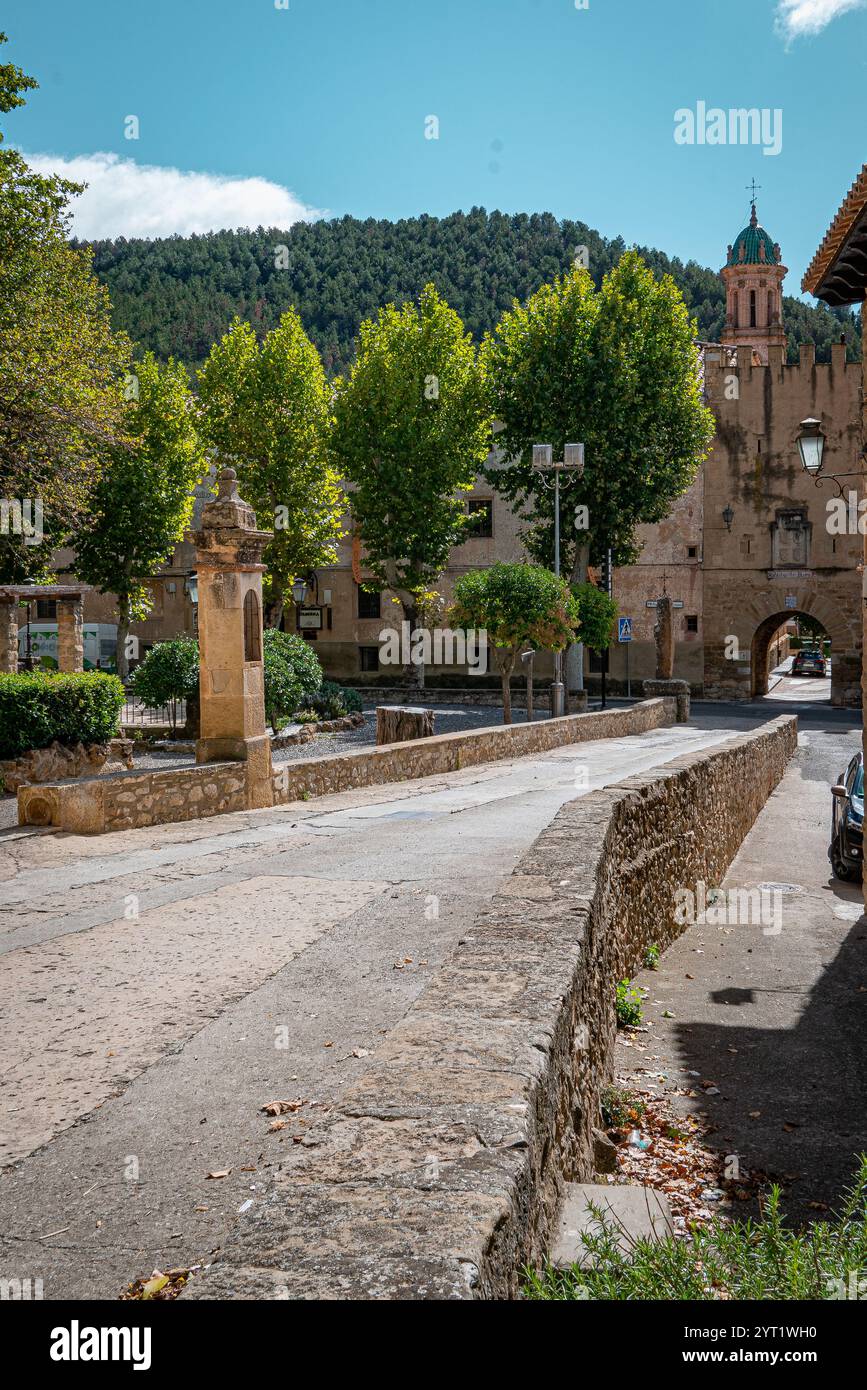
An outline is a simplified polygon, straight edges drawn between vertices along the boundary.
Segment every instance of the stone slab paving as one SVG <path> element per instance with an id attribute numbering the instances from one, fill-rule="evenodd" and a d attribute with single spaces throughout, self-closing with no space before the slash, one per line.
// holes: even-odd
<path id="1" fill-rule="evenodd" d="M 376 1052 L 528 846 L 569 798 L 727 738 L 730 730 L 678 726 L 642 736 L 575 746 L 412 783 L 364 789 L 285 807 L 96 837 L 11 831 L 0 837 L 0 949 L 9 986 L 4 1001 L 5 1142 L 19 1158 L 0 1179 L 0 1273 L 43 1277 L 47 1296 L 115 1297 L 127 1281 L 158 1266 L 198 1263 L 219 1247 L 225 1232 L 257 1201 L 286 1148 L 376 1062 Z M 260 1107 L 275 1100 L 304 1102 L 278 1129 Z M 124 915 L 137 897 L 139 921 Z"/>

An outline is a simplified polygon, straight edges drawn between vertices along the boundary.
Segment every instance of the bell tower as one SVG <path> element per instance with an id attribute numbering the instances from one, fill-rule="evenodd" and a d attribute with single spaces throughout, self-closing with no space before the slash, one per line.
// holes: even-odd
<path id="1" fill-rule="evenodd" d="M 758 222 L 754 188 L 750 221 L 728 248 L 727 261 L 721 272 L 726 288 L 726 318 L 724 332 L 724 342 L 754 348 L 763 364 L 768 364 L 770 347 L 786 347 L 787 340 L 782 315 L 782 285 L 788 269 L 782 264 L 780 247 Z"/>

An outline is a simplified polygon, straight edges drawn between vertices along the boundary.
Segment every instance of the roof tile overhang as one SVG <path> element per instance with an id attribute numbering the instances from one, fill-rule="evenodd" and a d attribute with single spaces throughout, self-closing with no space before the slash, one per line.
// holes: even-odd
<path id="1" fill-rule="evenodd" d="M 802 280 L 802 289 L 834 306 L 844 306 L 862 301 L 867 295 L 867 164 L 864 164 Z"/>

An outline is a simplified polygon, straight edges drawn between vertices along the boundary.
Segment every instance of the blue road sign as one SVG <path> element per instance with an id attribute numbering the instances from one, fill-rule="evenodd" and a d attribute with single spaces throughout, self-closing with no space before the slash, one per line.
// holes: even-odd
<path id="1" fill-rule="evenodd" d="M 633 636 L 632 631 L 632 617 L 618 617 L 618 641 L 622 643 L 631 641 Z"/>

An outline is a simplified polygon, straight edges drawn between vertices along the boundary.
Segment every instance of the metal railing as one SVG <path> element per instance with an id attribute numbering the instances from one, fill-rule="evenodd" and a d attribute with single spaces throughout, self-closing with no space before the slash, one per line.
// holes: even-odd
<path id="1" fill-rule="evenodd" d="M 159 707 L 145 707 L 137 696 L 128 694 L 120 715 L 120 727 L 132 727 L 146 729 L 150 727 L 170 727 L 173 731 L 185 725 L 187 716 L 186 701 L 178 700 Z"/>

